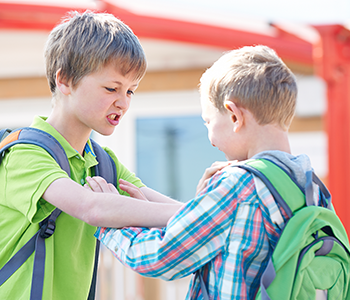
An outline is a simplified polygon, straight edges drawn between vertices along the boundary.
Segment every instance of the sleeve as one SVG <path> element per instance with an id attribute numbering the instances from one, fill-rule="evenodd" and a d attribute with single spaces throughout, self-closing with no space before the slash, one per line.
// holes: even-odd
<path id="1" fill-rule="evenodd" d="M 143 187 L 145 186 L 139 178 L 132 172 L 127 169 L 118 159 L 112 150 L 107 147 L 103 147 L 107 153 L 111 156 L 116 165 L 117 175 L 117 187 L 119 186 L 118 181 L 119 183 L 119 179 L 123 179 L 133 184 L 139 188 Z M 128 195 L 125 191 L 119 190 L 119 187 L 118 189 L 119 193 L 123 195 Z"/>
<path id="2" fill-rule="evenodd" d="M 26 144 L 21 144 L 13 146 L 5 156 L 1 164 L 0 178 L 2 189 L 0 196 L 2 204 L 10 208 L 21 212 L 31 223 L 35 223 L 39 222 L 49 215 L 55 207 L 41 198 L 48 186 L 57 179 L 62 178 L 68 178 L 67 172 L 66 174 L 51 156 L 42 148 L 38 146 Z"/>
<path id="3" fill-rule="evenodd" d="M 229 178 L 222 176 L 213 183 L 205 194 L 190 201 L 179 210 L 169 222 L 167 227 L 163 229 L 131 228 L 125 228 L 120 230 L 108 228 L 99 228 L 95 235 L 121 262 L 140 274 L 151 277 L 158 277 L 165 280 L 172 280 L 190 275 L 225 249 L 226 241 L 232 225 L 232 214 L 235 208 L 231 201 L 235 196 L 233 190 L 233 181 Z"/>

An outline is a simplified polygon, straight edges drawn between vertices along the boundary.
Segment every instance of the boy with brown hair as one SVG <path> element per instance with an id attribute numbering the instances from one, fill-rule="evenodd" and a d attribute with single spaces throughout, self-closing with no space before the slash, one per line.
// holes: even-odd
<path id="1" fill-rule="evenodd" d="M 95 235 L 105 245 L 110 249 L 121 262 L 142 275 L 170 280 L 184 277 L 199 271 L 210 299 L 254 299 L 259 287 L 260 278 L 275 247 L 283 227 L 288 217 L 278 206 L 267 187 L 259 178 L 243 169 L 230 164 L 214 174 L 208 182 L 203 178 L 198 187 L 197 196 L 186 204 L 173 216 L 164 229 L 128 228 L 119 230 L 110 228 L 99 228 Z M 273 50 L 265 46 L 254 46 L 234 50 L 224 55 L 205 72 L 201 79 L 200 91 L 201 95 L 202 117 L 208 129 L 209 139 L 213 146 L 224 152 L 228 160 L 243 161 L 258 158 L 268 159 L 289 172 L 302 188 L 306 182 L 305 172 L 311 169 L 310 159 L 305 155 L 292 156 L 288 139 L 288 130 L 294 114 L 297 95 L 297 87 L 295 77 Z M 204 299 L 200 278 L 194 274 L 186 299 Z M 93 178 L 88 180 L 95 191 L 103 191 L 106 187 L 96 183 Z"/>
<path id="2" fill-rule="evenodd" d="M 31 144 L 18 144 L 10 148 L 2 160 L 0 167 L 0 269 L 6 264 L 39 229 L 39 223 L 49 216 L 57 206 L 62 212 L 57 219 L 55 233 L 45 240 L 46 249 L 45 274 L 42 295 L 43 299 L 60 299 L 84 300 L 88 299 L 93 273 L 96 240 L 93 236 L 97 226 L 121 227 L 126 226 L 164 226 L 170 217 L 181 205 L 177 202 L 166 197 L 144 186 L 137 177 L 121 164 L 110 149 L 105 149 L 116 165 L 118 187 L 120 194 L 109 194 L 95 193 L 83 187 L 86 177 L 93 175 L 93 168 L 97 163 L 90 139 L 92 129 L 103 135 L 111 135 L 128 109 L 132 96 L 146 70 L 146 61 L 144 52 L 138 40 L 129 27 L 111 15 L 90 12 L 76 13 L 71 14 L 51 32 L 47 42 L 45 53 L 47 78 L 53 98 L 53 108 L 49 117 L 35 117 L 31 127 L 47 132 L 60 143 L 68 158 L 71 174 L 70 178 L 44 148 Z M 0 299 L 30 299 L 34 255 L 31 255 L 17 271 L 0 286 Z M 130 198 L 119 186 L 133 184 L 141 190 L 152 203 Z"/>

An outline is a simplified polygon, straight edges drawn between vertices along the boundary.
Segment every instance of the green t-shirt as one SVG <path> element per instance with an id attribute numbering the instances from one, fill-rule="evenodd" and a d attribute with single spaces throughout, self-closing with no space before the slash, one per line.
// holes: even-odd
<path id="1" fill-rule="evenodd" d="M 56 208 L 41 198 L 42 194 L 52 182 L 59 178 L 67 178 L 68 176 L 45 150 L 40 147 L 33 145 L 20 144 L 12 147 L 4 158 L 0 166 L 0 269 L 39 229 L 38 223 L 44 219 Z M 96 227 L 87 224 L 63 212 L 57 219 L 55 234 L 46 240 L 46 254 L 43 299 L 58 300 L 66 299 L 79 300 L 86 300 L 89 292 L 93 270 L 96 239 L 93 237 Z M 89 140 L 83 156 L 73 149 L 70 145 L 53 127 L 46 123 L 44 118 L 36 117 L 32 126 L 50 133 L 58 140 L 66 152 L 71 170 L 71 179 L 83 185 L 87 176 L 91 176 L 91 169 L 97 162 L 91 150 L 91 144 Z M 29 299 L 31 285 L 34 254 L 0 287 L 0 299 Z M 141 181 L 121 164 L 111 150 L 105 148 L 115 162 L 117 169 L 117 177 L 129 181 L 139 187 L 143 186 Z M 120 194 L 127 194 L 120 190 Z"/>

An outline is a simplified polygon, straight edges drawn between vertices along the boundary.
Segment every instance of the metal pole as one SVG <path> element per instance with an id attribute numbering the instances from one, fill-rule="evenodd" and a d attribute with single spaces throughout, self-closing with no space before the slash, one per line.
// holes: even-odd
<path id="1" fill-rule="evenodd" d="M 322 26 L 315 26 L 321 37 L 319 43 L 314 46 L 314 58 L 316 71 L 325 81 L 327 85 L 327 89 L 328 107 L 326 117 L 326 128 L 328 135 L 328 142 L 329 164 L 328 184 L 336 211 L 343 223 L 346 229 L 348 234 L 350 234 L 350 219 L 348 216 L 350 212 L 350 111 L 350 31 L 341 25 L 326 25 Z"/>

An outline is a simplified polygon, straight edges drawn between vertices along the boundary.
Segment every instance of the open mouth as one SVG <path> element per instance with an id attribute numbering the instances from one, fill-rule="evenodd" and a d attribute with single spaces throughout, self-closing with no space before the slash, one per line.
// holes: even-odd
<path id="1" fill-rule="evenodd" d="M 111 114 L 107 116 L 107 119 L 111 125 L 115 126 L 118 125 L 121 117 L 121 114 Z"/>
<path id="2" fill-rule="evenodd" d="M 113 121 L 118 121 L 120 117 L 120 115 L 115 114 L 111 114 L 107 116 L 108 118 L 109 119 Z"/>

